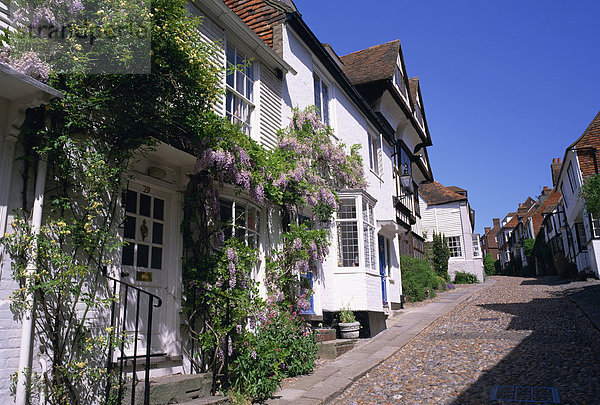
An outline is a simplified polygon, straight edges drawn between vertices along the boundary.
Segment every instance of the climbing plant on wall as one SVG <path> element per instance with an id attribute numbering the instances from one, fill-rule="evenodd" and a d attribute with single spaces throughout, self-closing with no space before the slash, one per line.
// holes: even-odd
<path id="1" fill-rule="evenodd" d="M 302 365 L 290 356 L 276 356 L 276 369 L 257 376 L 279 380 L 288 374 L 309 371 L 315 355 L 315 341 L 295 311 L 306 309 L 311 290 L 301 283 L 300 275 L 318 267 L 329 251 L 329 222 L 338 204 L 337 190 L 366 187 L 358 147 L 347 147 L 332 140 L 332 130 L 319 121 L 314 108 L 295 110 L 289 127 L 281 130 L 277 149 L 267 150 L 249 138 L 236 126 L 211 111 L 214 100 L 221 95 L 219 86 L 223 69 L 213 63 L 216 46 L 203 42 L 197 28 L 201 21 L 187 13 L 185 0 L 154 0 L 147 15 L 151 37 L 151 71 L 147 74 L 86 74 L 98 53 L 69 52 L 70 64 L 52 63 L 34 38 L 5 36 L 13 41 L 0 52 L 0 61 L 44 81 L 64 94 L 45 107 L 30 112 L 23 129 L 24 142 L 30 145 L 23 160 L 30 163 L 24 173 L 24 196 L 34 174 L 35 163 L 44 158 L 50 165 L 45 193 L 44 222 L 38 234 L 30 225 L 31 199 L 26 197 L 21 211 L 12 224 L 13 232 L 2 239 L 2 244 L 13 259 L 13 274 L 20 286 L 13 296 L 13 311 L 19 316 L 33 310 L 37 337 L 44 348 L 40 355 L 49 366 L 40 374 L 34 374 L 29 392 L 50 404 L 85 404 L 95 402 L 111 377 L 104 368 L 112 341 L 126 339 L 105 328 L 107 310 L 118 297 L 111 297 L 100 269 L 116 265 L 122 243 L 118 235 L 123 218 L 121 194 L 130 178 L 127 173 L 133 159 L 163 141 L 186 151 L 199 158 L 186 188 L 182 228 L 184 243 L 184 304 L 188 349 L 195 348 L 193 361 L 197 369 L 221 369 L 228 357 L 235 364 L 251 368 L 257 354 L 247 348 L 250 341 L 258 347 L 304 354 Z M 247 196 L 271 215 L 281 216 L 285 229 L 280 240 L 267 247 L 267 303 L 260 298 L 254 276 L 258 254 L 257 249 L 225 232 L 236 223 L 222 221 L 219 215 L 219 191 L 228 187 Z M 41 2 L 33 2 L 21 12 L 43 17 L 35 24 L 54 23 L 64 18 L 88 12 L 125 19 L 141 10 L 118 1 L 91 2 L 74 0 L 58 8 L 63 15 Z M 293 332 L 284 345 L 262 345 L 252 336 L 273 336 L 269 315 Z M 124 42 L 119 66 L 125 70 L 135 61 Z M 197 322 L 201 313 L 210 315 L 207 322 Z M 249 335 L 251 327 L 266 332 Z M 262 399 L 266 391 L 257 394 L 246 393 Z M 31 306 L 30 297 L 35 297 L 36 306 Z"/>

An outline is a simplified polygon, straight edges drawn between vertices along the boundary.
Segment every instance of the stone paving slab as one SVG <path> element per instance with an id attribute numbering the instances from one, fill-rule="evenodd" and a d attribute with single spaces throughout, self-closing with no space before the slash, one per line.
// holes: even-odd
<path id="1" fill-rule="evenodd" d="M 485 283 L 462 287 L 454 291 L 448 292 L 442 297 L 444 301 L 438 300 L 417 308 L 405 309 L 386 321 L 388 328 L 365 342 L 358 341 L 356 348 L 343 355 L 337 360 L 318 368 L 311 374 L 298 378 L 291 384 L 277 391 L 267 404 L 323 404 L 331 401 L 341 394 L 357 380 L 368 373 L 399 350 L 411 340 L 439 318 L 453 309 L 474 294 L 492 285 L 495 281 L 489 280 Z"/>

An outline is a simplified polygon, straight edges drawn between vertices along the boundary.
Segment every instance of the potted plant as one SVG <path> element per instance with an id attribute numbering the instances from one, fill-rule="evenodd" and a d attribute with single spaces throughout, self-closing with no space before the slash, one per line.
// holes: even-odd
<path id="1" fill-rule="evenodd" d="M 339 315 L 339 321 L 338 325 L 340 329 L 341 337 L 344 339 L 353 339 L 358 338 L 359 334 L 360 323 L 356 320 L 353 311 L 349 307 L 341 307 Z"/>

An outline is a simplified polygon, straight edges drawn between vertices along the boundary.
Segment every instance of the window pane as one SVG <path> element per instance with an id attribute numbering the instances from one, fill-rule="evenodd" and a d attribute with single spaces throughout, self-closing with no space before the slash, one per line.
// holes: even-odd
<path id="1" fill-rule="evenodd" d="M 338 233 L 338 252 L 339 256 L 338 261 L 338 266 L 347 267 L 357 267 L 359 263 L 358 229 L 357 222 L 340 222 L 337 227 Z"/>
<path id="2" fill-rule="evenodd" d="M 147 245 L 137 245 L 137 266 L 140 267 L 148 267 L 149 246 Z"/>
<path id="3" fill-rule="evenodd" d="M 258 228 L 257 227 L 257 213 L 255 209 L 249 209 L 248 212 L 248 218 L 247 225 L 248 229 L 255 230 L 255 232 Z"/>
<path id="4" fill-rule="evenodd" d="M 155 197 L 154 202 L 154 218 L 160 220 L 164 220 L 164 200 Z"/>
<path id="5" fill-rule="evenodd" d="M 235 52 L 232 48 L 228 46 L 226 51 L 227 63 L 228 61 L 227 66 L 228 72 L 226 81 L 228 85 L 232 87 L 233 88 L 235 88 L 234 78 L 235 74 L 235 72 L 233 68 L 235 64 Z"/>
<path id="6" fill-rule="evenodd" d="M 355 199 L 340 199 L 340 205 L 338 211 L 338 219 L 356 219 L 357 217 L 356 212 L 356 208 Z"/>
<path id="7" fill-rule="evenodd" d="M 152 242 L 152 243 L 159 244 L 163 244 L 163 224 L 155 222 L 153 223 Z"/>
<path id="8" fill-rule="evenodd" d="M 124 226 L 124 238 L 129 239 L 135 239 L 136 219 L 135 217 L 127 216 L 126 215 Z"/>
<path id="9" fill-rule="evenodd" d="M 158 247 L 152 247 L 152 251 L 151 266 L 152 269 L 162 269 L 162 248 Z"/>
<path id="10" fill-rule="evenodd" d="M 244 207 L 240 204 L 236 204 L 235 211 L 235 215 L 236 227 L 245 227 L 246 223 L 245 216 L 245 211 Z"/>
<path id="11" fill-rule="evenodd" d="M 131 243 L 127 243 L 127 244 L 123 246 L 122 253 L 122 265 L 133 265 L 134 263 L 134 248 L 135 244 Z"/>
<path id="12" fill-rule="evenodd" d="M 366 223 L 363 223 L 363 233 L 365 248 L 365 267 L 369 269 L 376 269 L 375 258 L 375 240 L 374 242 L 375 236 L 374 227 L 373 227 Z"/>
<path id="13" fill-rule="evenodd" d="M 321 100 L 321 94 L 320 79 L 315 73 L 313 77 L 314 81 L 314 102 L 319 112 L 319 117 L 322 118 L 322 114 L 321 109 L 322 109 Z"/>
<path id="14" fill-rule="evenodd" d="M 245 94 L 244 87 L 245 82 L 244 79 L 244 75 L 242 71 L 244 62 L 243 57 L 237 53 L 236 58 L 236 62 L 237 68 L 240 70 L 236 70 L 235 74 L 236 78 L 235 89 L 242 94 Z"/>
<path id="15" fill-rule="evenodd" d="M 323 118 L 323 122 L 328 125 L 329 123 L 329 119 L 328 100 L 329 102 L 328 88 L 326 84 L 322 82 L 322 98 Z"/>
<path id="16" fill-rule="evenodd" d="M 232 235 L 232 212 L 233 206 L 232 202 L 227 201 L 223 200 L 220 200 L 220 220 L 223 227 L 225 239 L 229 239 Z"/>
<path id="17" fill-rule="evenodd" d="M 140 205 L 139 214 L 145 216 L 150 217 L 151 196 L 144 194 L 140 194 Z"/>
<path id="18" fill-rule="evenodd" d="M 125 202 L 126 212 L 136 213 L 138 211 L 136 210 L 137 204 L 137 194 L 135 191 L 127 190 L 126 194 L 125 195 Z"/>

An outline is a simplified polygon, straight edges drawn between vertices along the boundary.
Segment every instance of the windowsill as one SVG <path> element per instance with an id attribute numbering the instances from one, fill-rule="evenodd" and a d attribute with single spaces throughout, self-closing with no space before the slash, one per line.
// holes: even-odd
<path id="1" fill-rule="evenodd" d="M 377 177 L 379 181 L 383 183 L 384 181 L 382 175 L 383 174 L 378 174 L 377 172 L 370 168 L 371 169 L 369 169 L 371 173 Z"/>

